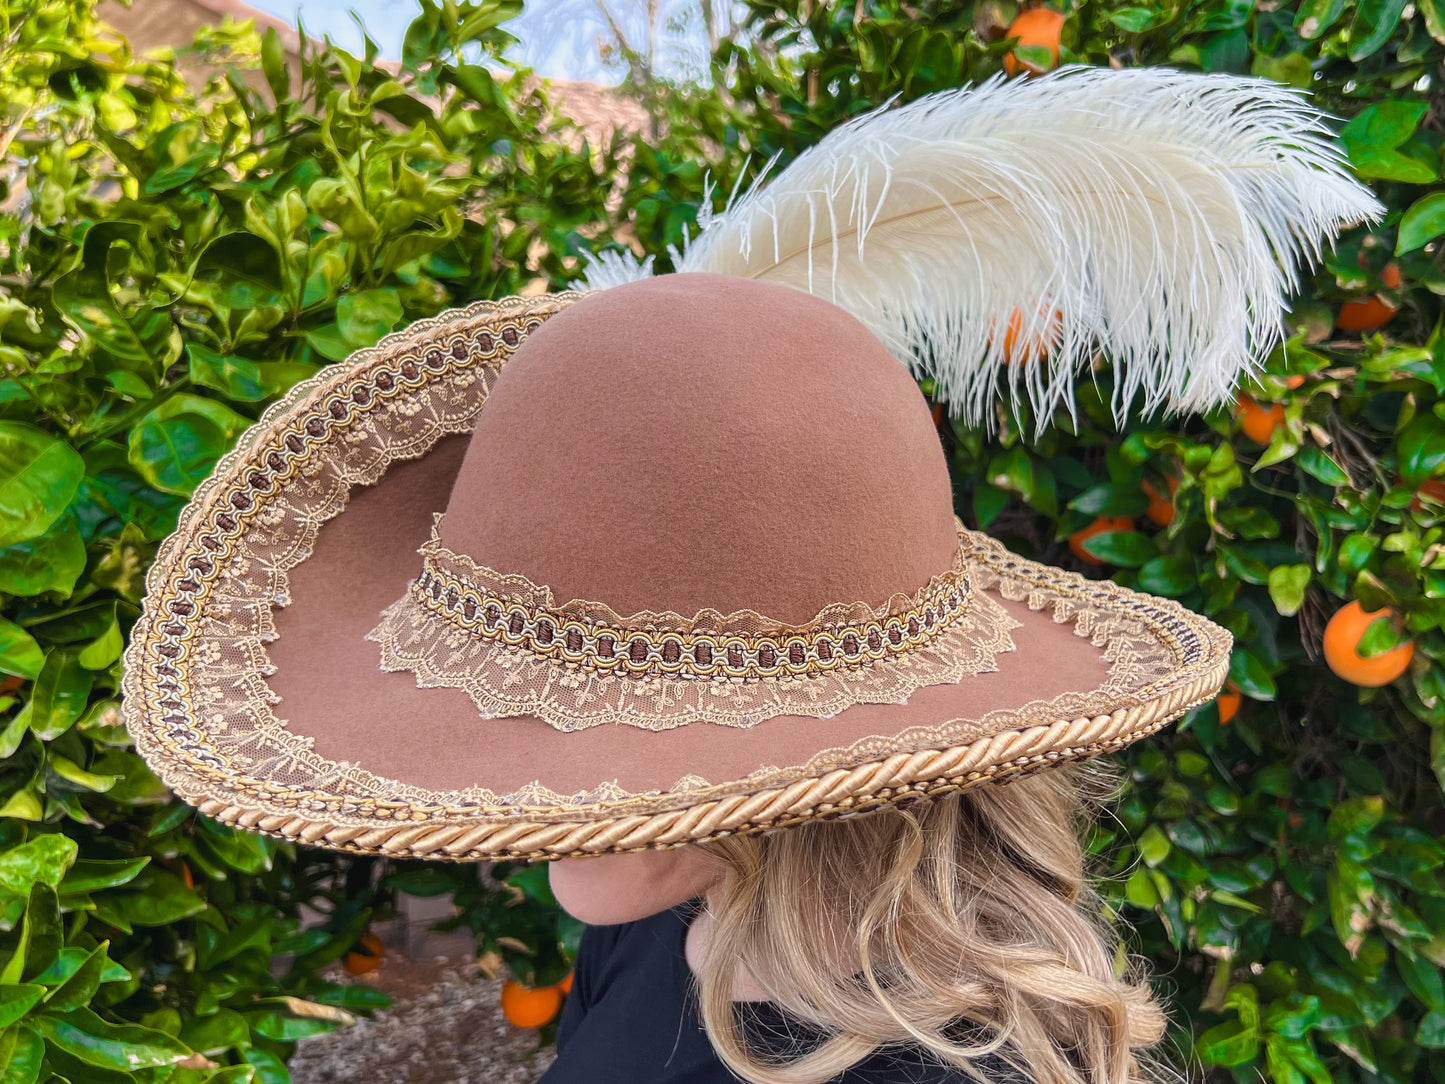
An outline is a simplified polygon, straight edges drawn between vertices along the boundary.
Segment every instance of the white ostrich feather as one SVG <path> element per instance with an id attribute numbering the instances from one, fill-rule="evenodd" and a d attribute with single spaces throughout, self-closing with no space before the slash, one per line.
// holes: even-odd
<path id="1" fill-rule="evenodd" d="M 599 253 L 586 253 L 582 279 L 572 282 L 569 287 L 580 290 L 600 290 L 652 277 L 654 257 L 639 258 L 629 250 L 609 249 Z"/>
<path id="2" fill-rule="evenodd" d="M 681 255 L 677 270 L 727 273 L 803 288 L 852 312 L 919 375 L 935 378 L 939 397 L 969 423 L 992 426 L 1002 389 L 1027 396 L 1041 428 L 1061 402 L 1072 412 L 1074 380 L 1101 351 L 1113 363 L 1116 416 L 1138 398 L 1143 409 L 1204 410 L 1228 399 L 1237 379 L 1277 344 L 1299 264 L 1319 260 L 1322 245 L 1347 224 L 1378 217 L 1382 207 L 1349 174 L 1322 115 L 1296 91 L 1265 80 L 1167 71 L 1071 68 L 1033 80 L 995 81 L 857 117 L 712 219 Z M 1011 318 L 1017 326 L 1013 364 L 1005 347 Z M 1030 358 L 1027 343 L 1048 342 Z"/>

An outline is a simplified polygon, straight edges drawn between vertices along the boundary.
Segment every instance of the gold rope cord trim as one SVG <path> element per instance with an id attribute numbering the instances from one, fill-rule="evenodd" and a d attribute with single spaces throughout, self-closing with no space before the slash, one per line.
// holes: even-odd
<path id="1" fill-rule="evenodd" d="M 499 574 L 445 548 L 439 540 L 440 517 L 423 549 L 424 571 L 367 637 L 381 645 L 381 668 L 414 673 L 419 688 L 449 687 L 465 690 L 483 717 L 536 716 L 563 733 L 612 722 L 657 731 L 697 722 L 746 728 L 779 715 L 830 716 L 861 703 L 902 703 L 920 687 L 949 683 L 995 668 L 995 655 L 1015 648 L 1008 633 L 1015 624 L 994 601 L 977 599 L 969 586 L 966 543 L 962 537 L 951 568 L 911 596 L 899 594 L 879 608 L 862 603 L 830 605 L 805 625 L 781 625 L 751 610 L 726 615 L 707 609 L 688 619 L 677 614 L 645 612 L 623 617 L 602 604 L 573 600 L 559 607 L 548 589 L 516 574 Z"/>
<path id="2" fill-rule="evenodd" d="M 505 796 L 479 788 L 443 793 L 412 787 L 319 756 L 275 715 L 265 644 L 275 638 L 272 609 L 287 604 L 287 573 L 307 558 L 322 525 L 345 508 L 351 489 L 375 483 L 393 462 L 422 456 L 444 436 L 468 432 L 501 366 L 528 333 L 580 295 L 481 303 L 419 323 L 299 385 L 269 409 L 198 490 L 147 576 L 148 593 L 125 656 L 124 712 L 138 748 L 172 789 L 223 820 L 321 845 L 378 853 L 477 858 L 507 854 L 531 857 L 670 844 L 700 832 L 741 831 L 889 797 L 911 775 L 921 789 L 1000 777 L 1042 759 L 1089 756 L 1153 730 L 1217 693 L 1228 663 L 1229 634 L 1176 604 L 1016 558 L 986 536 L 970 534 L 973 585 L 1044 610 L 1107 649 L 1111 675 L 1100 689 L 988 714 L 983 720 L 919 728 L 820 753 L 805 766 L 761 769 L 745 780 L 718 786 L 687 777 L 669 791 L 634 794 L 608 783 L 587 794 L 558 795 L 537 783 Z"/>

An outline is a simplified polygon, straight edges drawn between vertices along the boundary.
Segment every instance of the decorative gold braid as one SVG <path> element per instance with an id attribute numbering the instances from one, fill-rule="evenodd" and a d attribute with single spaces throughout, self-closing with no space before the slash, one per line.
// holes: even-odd
<path id="1" fill-rule="evenodd" d="M 989 590 L 1067 623 L 1104 650 L 1110 676 L 1098 689 L 870 739 L 820 753 L 803 766 L 759 770 L 746 779 L 715 785 L 690 777 L 669 791 L 634 794 L 607 783 L 587 795 L 560 796 L 537 784 L 514 795 L 495 795 L 480 787 L 444 793 L 412 787 L 319 756 L 274 715 L 265 644 L 275 637 L 272 609 L 287 602 L 288 572 L 307 558 L 322 525 L 344 509 L 352 489 L 377 482 L 392 463 L 423 455 L 447 434 L 468 432 L 500 367 L 526 334 L 576 299 L 576 294 L 478 304 L 415 325 L 300 385 L 268 410 L 198 490 L 147 577 L 148 594 L 126 652 L 123 691 L 126 720 L 139 749 L 170 788 L 218 819 L 282 837 L 353 852 L 456 859 L 531 858 L 642 849 L 785 826 L 815 816 L 847 816 L 890 802 L 972 786 L 1122 747 L 1215 696 L 1225 677 L 1231 640 L 1227 632 L 1176 604 L 1017 558 L 991 539 L 969 533 L 966 557 L 978 603 L 1002 615 Z"/>

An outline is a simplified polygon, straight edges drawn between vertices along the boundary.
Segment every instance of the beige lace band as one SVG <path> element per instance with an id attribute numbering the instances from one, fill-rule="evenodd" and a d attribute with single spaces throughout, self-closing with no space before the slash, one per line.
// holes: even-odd
<path id="1" fill-rule="evenodd" d="M 430 541 L 422 547 L 423 571 L 369 637 L 382 645 L 382 668 L 415 673 L 419 686 L 465 688 L 485 717 L 536 715 L 564 732 L 612 721 L 657 730 L 702 720 L 745 728 L 775 716 L 832 714 L 859 703 L 901 703 L 917 689 L 992 669 L 995 653 L 1012 649 L 1009 621 L 971 591 L 965 548 L 961 545 L 950 567 L 912 595 L 898 594 L 880 607 L 858 602 L 830 605 L 807 623 L 790 626 L 749 610 L 726 614 L 707 609 L 689 617 L 667 611 L 619 615 L 604 604 L 577 600 L 558 605 L 549 590 L 519 575 L 498 573 L 446 548 L 439 539 L 439 516 Z"/>

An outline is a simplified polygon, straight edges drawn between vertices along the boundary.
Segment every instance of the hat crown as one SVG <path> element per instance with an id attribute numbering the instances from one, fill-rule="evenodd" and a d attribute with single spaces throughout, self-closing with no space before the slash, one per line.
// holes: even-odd
<path id="1" fill-rule="evenodd" d="M 534 332 L 503 368 L 479 418 L 439 532 L 443 545 L 499 572 L 520 574 L 552 591 L 554 599 L 602 602 L 618 613 L 752 610 L 781 622 L 806 622 L 832 603 L 883 603 L 895 594 L 914 592 L 950 566 L 957 548 L 949 475 L 927 404 L 908 372 L 865 327 L 838 307 L 795 290 L 723 275 L 678 273 L 588 295 Z"/>

